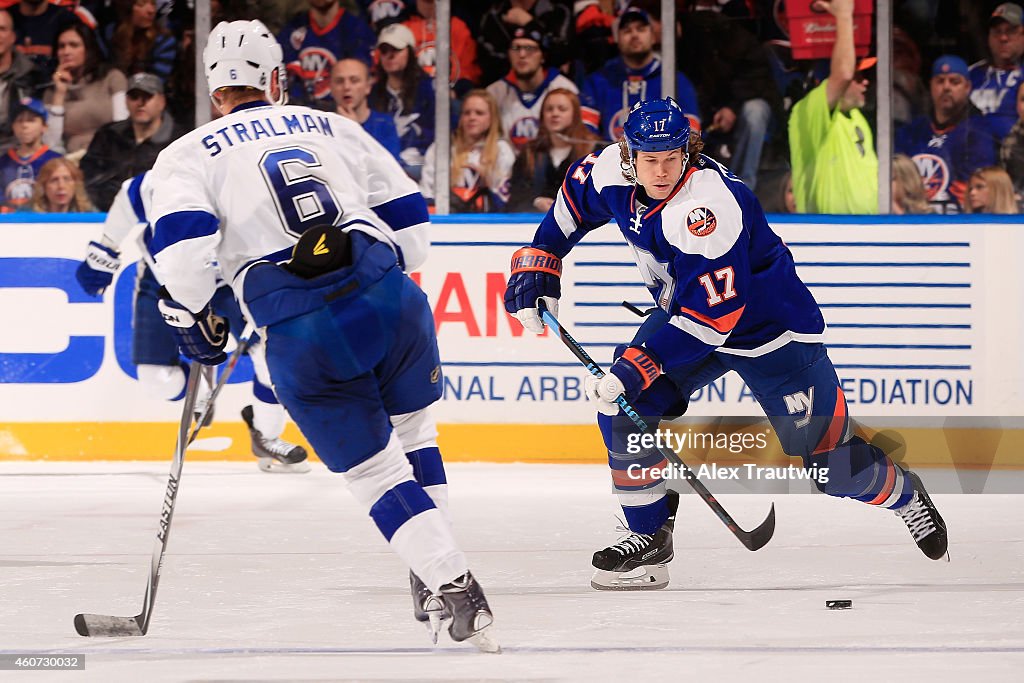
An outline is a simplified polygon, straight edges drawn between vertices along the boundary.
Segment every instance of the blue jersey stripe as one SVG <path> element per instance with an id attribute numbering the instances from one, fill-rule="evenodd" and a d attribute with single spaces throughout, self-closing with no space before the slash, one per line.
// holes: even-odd
<path id="1" fill-rule="evenodd" d="M 134 177 L 130 183 L 128 189 L 128 199 L 137 219 L 141 223 L 149 223 L 145 211 L 141 194 L 141 186 L 145 177 L 144 173 Z"/>
<path id="2" fill-rule="evenodd" d="M 151 254 L 155 256 L 168 247 L 187 240 L 212 235 L 217 231 L 219 222 L 216 217 L 204 211 L 182 211 L 169 214 L 159 219 L 155 227 L 153 238 L 150 244 Z"/>
<path id="3" fill-rule="evenodd" d="M 394 199 L 374 207 L 373 210 L 392 230 L 397 231 L 410 227 L 426 223 L 430 220 L 425 203 L 422 196 L 418 191 L 414 193 Z"/>

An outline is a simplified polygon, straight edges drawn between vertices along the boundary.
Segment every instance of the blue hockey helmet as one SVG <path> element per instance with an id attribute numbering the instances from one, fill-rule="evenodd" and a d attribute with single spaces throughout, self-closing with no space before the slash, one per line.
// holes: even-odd
<path id="1" fill-rule="evenodd" d="M 685 155 L 691 129 L 689 120 L 677 102 L 671 96 L 663 99 L 641 101 L 634 105 L 630 111 L 623 128 L 623 132 L 629 151 L 633 154 L 640 152 L 659 152 L 682 148 Z"/>

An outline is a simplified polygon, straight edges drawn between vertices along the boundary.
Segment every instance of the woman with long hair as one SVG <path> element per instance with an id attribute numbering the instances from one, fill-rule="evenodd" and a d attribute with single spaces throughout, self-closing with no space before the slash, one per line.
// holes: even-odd
<path id="1" fill-rule="evenodd" d="M 537 136 L 526 145 L 516 162 L 512 175 L 508 210 L 519 212 L 546 212 L 554 202 L 558 190 L 571 164 L 577 160 L 593 152 L 598 141 L 596 135 L 590 132 L 582 122 L 580 102 L 576 93 L 564 88 L 555 88 L 548 92 L 541 105 L 540 129 Z"/>
<path id="2" fill-rule="evenodd" d="M 1005 170 L 997 166 L 989 166 L 977 170 L 969 177 L 967 193 L 964 202 L 964 209 L 966 213 L 1015 214 L 1020 213 L 1010 177 Z"/>
<path id="3" fill-rule="evenodd" d="M 41 168 L 33 189 L 32 208 L 34 212 L 51 213 L 90 212 L 95 210 L 89 200 L 85 190 L 84 176 L 78 166 L 64 157 L 50 160 Z"/>
<path id="4" fill-rule="evenodd" d="M 101 61 L 101 54 L 95 35 L 91 29 L 76 20 L 57 32 L 52 50 L 58 62 L 53 77 L 53 84 L 45 92 L 43 98 L 49 112 L 48 127 L 43 139 L 52 149 L 72 155 L 85 152 L 97 128 L 107 123 L 126 119 L 128 115 L 125 94 L 127 81 L 124 73 Z"/>
<path id="5" fill-rule="evenodd" d="M 127 75 L 142 72 L 152 73 L 167 81 L 175 62 L 176 50 L 174 37 L 157 18 L 157 0 L 116 0 L 115 5 L 117 23 L 109 27 L 107 37 L 114 65 Z"/>
<path id="6" fill-rule="evenodd" d="M 400 162 L 407 174 L 416 181 L 421 178 L 426 150 L 435 141 L 434 118 L 435 98 L 432 79 L 427 76 L 420 65 L 414 50 L 415 40 L 410 30 L 402 24 L 392 24 L 382 29 L 377 45 L 378 63 L 375 69 L 375 81 L 368 99 L 371 109 L 392 115 L 400 140 Z"/>
<path id="7" fill-rule="evenodd" d="M 515 160 L 515 154 L 510 142 L 504 136 L 496 102 L 492 95 L 483 89 L 475 89 L 468 92 L 463 103 L 458 125 L 452 137 L 450 185 L 451 189 L 451 207 L 453 212 L 502 212 L 509 199 L 509 181 Z M 420 186 L 422 195 L 430 201 L 434 196 L 435 143 L 428 151 Z"/>
<path id="8" fill-rule="evenodd" d="M 892 169 L 891 212 L 896 215 L 911 214 L 924 214 L 933 213 L 933 209 L 927 199 L 922 177 L 917 167 L 911 158 L 902 154 L 895 154 L 892 159 Z"/>

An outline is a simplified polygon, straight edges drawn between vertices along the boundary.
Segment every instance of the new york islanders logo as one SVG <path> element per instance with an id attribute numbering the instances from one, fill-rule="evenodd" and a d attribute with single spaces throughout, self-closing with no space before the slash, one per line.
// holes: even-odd
<path id="1" fill-rule="evenodd" d="M 429 76 L 433 77 L 437 61 L 436 49 L 434 40 L 426 40 L 418 45 L 417 50 L 417 59 L 420 65 Z M 449 60 L 450 64 L 450 79 L 452 84 L 461 78 L 461 65 L 457 55 L 452 53 Z"/>
<path id="2" fill-rule="evenodd" d="M 302 77 L 305 82 L 307 91 L 317 100 L 326 98 L 331 95 L 330 84 L 330 74 L 337 59 L 330 51 L 319 47 L 311 47 L 300 51 L 299 56 L 302 72 Z"/>
<path id="3" fill-rule="evenodd" d="M 517 149 L 521 149 L 531 140 L 537 137 L 539 133 L 539 119 L 531 115 L 517 119 L 509 128 L 509 136 L 513 144 Z"/>
<path id="4" fill-rule="evenodd" d="M 950 172 L 946 161 L 943 157 L 932 154 L 919 154 L 911 157 L 923 180 L 927 200 L 940 199 L 945 199 L 950 182 Z"/>
<path id="5" fill-rule="evenodd" d="M 691 211 L 688 215 L 686 221 L 687 228 L 691 234 L 700 237 L 704 237 L 709 235 L 714 232 L 717 226 L 717 219 L 713 212 L 706 207 L 699 207 Z"/>

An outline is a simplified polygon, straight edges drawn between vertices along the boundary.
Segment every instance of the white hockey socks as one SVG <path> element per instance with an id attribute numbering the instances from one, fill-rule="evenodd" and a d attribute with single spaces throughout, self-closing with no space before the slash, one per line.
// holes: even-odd
<path id="1" fill-rule="evenodd" d="M 369 509 L 370 515 L 395 552 L 432 591 L 437 592 L 441 586 L 468 571 L 468 563 L 463 553 L 457 546 L 448 521 L 421 485 L 415 481 L 411 465 L 406 457 L 396 432 L 392 431 L 391 437 L 385 449 L 343 474 L 357 500 Z"/>

